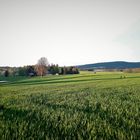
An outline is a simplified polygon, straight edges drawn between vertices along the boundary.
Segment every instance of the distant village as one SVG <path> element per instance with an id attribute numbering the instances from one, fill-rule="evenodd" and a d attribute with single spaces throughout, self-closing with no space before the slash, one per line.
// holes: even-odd
<path id="1" fill-rule="evenodd" d="M 79 71 L 77 67 L 73 66 L 65 67 L 66 66 L 62 67 L 61 67 L 57 64 L 49 64 L 48 60 L 46 59 L 48 58 L 42 57 L 38 60 L 38 61 L 36 65 L 31 65 L 20 67 L 0 67 L 0 75 L 3 76 L 7 77 L 10 76 L 31 76 L 29 77 L 38 76 L 54 75 L 58 75 L 73 74 L 79 74 Z"/>

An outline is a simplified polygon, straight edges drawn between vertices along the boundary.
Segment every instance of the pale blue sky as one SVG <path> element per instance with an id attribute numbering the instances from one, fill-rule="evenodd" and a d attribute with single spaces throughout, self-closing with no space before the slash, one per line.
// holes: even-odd
<path id="1" fill-rule="evenodd" d="M 7 66 L 5 65 L 15 66 L 33 64 L 35 64 L 40 57 L 47 57 L 50 63 L 57 63 L 60 65 L 73 65 L 91 63 L 110 61 L 116 61 L 120 60 L 125 61 L 140 61 L 140 0 L 0 0 L 0 66 Z"/>

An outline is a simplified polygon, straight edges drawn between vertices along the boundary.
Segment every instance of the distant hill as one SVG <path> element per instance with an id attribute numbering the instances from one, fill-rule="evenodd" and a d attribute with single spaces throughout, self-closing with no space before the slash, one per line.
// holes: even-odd
<path id="1" fill-rule="evenodd" d="M 92 64 L 78 65 L 77 67 L 80 69 L 86 70 L 87 69 L 120 69 L 135 68 L 140 68 L 140 62 L 130 62 L 120 61 L 116 61 L 114 62 L 108 62 L 96 63 Z"/>

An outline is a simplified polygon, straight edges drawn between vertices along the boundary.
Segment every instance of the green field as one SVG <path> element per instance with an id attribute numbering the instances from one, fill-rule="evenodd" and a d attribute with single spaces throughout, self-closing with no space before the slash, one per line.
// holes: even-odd
<path id="1" fill-rule="evenodd" d="M 1 77 L 0 80 L 5 80 L 9 82 L 5 83 L 0 83 L 0 140 L 31 139 L 29 140 L 37 139 L 41 140 L 46 139 L 58 139 L 87 140 L 95 139 L 100 140 L 100 139 L 111 140 L 117 139 L 120 140 L 136 140 L 140 139 L 140 73 L 134 74 L 136 73 L 129 74 L 117 72 L 112 73 L 108 72 L 98 72 L 95 74 L 91 72 L 82 72 L 78 75 L 52 76 L 29 78 L 23 77 L 9 78 L 5 78 Z"/>

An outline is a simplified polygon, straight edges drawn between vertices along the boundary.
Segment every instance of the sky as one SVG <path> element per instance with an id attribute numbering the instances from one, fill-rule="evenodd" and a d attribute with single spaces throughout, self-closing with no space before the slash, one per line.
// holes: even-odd
<path id="1" fill-rule="evenodd" d="M 59 64 L 60 66 L 64 66 L 85 64 L 101 62 L 114 61 L 127 61 L 136 62 L 140 61 L 140 0 L 0 0 L 0 66 L 15 66 L 32 65 L 36 64 L 40 57 L 47 57 L 49 63 Z"/>

